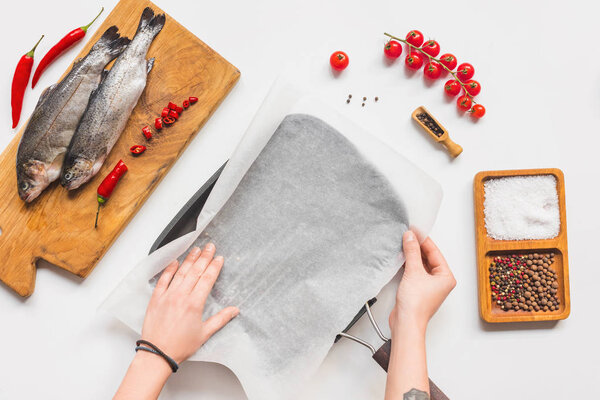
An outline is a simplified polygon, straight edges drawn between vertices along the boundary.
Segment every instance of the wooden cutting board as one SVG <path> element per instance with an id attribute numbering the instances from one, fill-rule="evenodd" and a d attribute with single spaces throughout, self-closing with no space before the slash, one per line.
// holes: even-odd
<path id="1" fill-rule="evenodd" d="M 69 193 L 56 182 L 48 188 L 31 204 L 25 204 L 19 197 L 17 191 L 15 159 L 19 141 L 24 129 L 19 132 L 0 156 L 0 279 L 22 296 L 30 296 L 34 290 L 37 260 L 43 259 L 81 277 L 87 276 L 197 133 L 238 80 L 241 73 L 212 49 L 167 15 L 165 26 L 150 48 L 147 58 L 155 57 L 156 61 L 148 79 L 147 85 L 123 133 L 98 174 L 86 186 Z M 105 30 L 112 25 L 118 25 L 120 34 L 133 38 L 141 13 L 146 6 L 152 7 L 157 14 L 163 11 L 147 0 L 121 0 L 81 51 L 77 58 L 84 56 Z M 196 96 L 200 100 L 183 113 L 178 122 L 156 134 L 147 143 L 140 130 L 144 125 L 151 125 L 169 100 L 180 104 L 188 96 Z M 119 159 L 123 159 L 129 169 L 116 188 L 107 204 L 102 208 L 98 228 L 94 230 L 94 219 L 97 207 L 96 190 L 100 182 L 112 169 Z M 133 144 L 144 144 L 149 148 L 142 156 L 135 158 L 128 151 Z M 51 84 L 41 81 L 42 86 Z"/>

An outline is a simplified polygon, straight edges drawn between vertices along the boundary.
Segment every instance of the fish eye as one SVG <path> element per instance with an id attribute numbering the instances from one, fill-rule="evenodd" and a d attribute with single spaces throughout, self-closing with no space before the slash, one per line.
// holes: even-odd
<path id="1" fill-rule="evenodd" d="M 20 186 L 21 190 L 26 191 L 30 186 L 28 182 L 24 181 L 25 182 L 22 182 Z"/>
<path id="2" fill-rule="evenodd" d="M 74 175 L 70 172 L 66 172 L 64 176 L 65 180 L 70 180 L 73 176 Z"/>

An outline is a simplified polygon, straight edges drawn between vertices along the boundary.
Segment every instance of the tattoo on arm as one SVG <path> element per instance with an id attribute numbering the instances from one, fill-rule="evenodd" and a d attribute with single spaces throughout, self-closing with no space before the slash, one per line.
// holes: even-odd
<path id="1" fill-rule="evenodd" d="M 418 390 L 414 388 L 407 392 L 403 395 L 403 400 L 430 400 L 429 396 L 426 392 Z"/>

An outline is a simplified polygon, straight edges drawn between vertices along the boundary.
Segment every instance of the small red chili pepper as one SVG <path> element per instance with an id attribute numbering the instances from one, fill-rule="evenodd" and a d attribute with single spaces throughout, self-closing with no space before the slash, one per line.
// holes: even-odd
<path id="1" fill-rule="evenodd" d="M 174 110 L 170 110 L 169 115 L 169 117 L 171 117 L 175 119 L 176 121 L 179 117 L 179 114 Z"/>
<path id="2" fill-rule="evenodd" d="M 20 119 L 24 94 L 29 81 L 34 59 L 33 59 L 35 50 L 38 45 L 45 35 L 42 36 L 31 50 L 22 56 L 17 65 L 13 78 L 11 92 L 11 98 L 12 118 L 13 122 L 12 126 L 13 130 L 17 126 Z"/>
<path id="3" fill-rule="evenodd" d="M 158 130 L 162 129 L 163 125 L 163 122 L 161 118 L 156 118 L 155 121 L 155 128 Z"/>
<path id="4" fill-rule="evenodd" d="M 189 97 L 189 102 L 192 104 L 196 103 L 198 100 L 198 98 L 196 97 Z"/>
<path id="5" fill-rule="evenodd" d="M 173 103 L 174 102 L 169 102 L 168 104 L 168 108 L 172 110 L 175 110 L 177 108 L 177 104 Z"/>
<path id="6" fill-rule="evenodd" d="M 34 88 L 43 72 L 51 63 L 68 49 L 83 38 L 85 36 L 88 29 L 103 12 L 104 8 L 102 7 L 100 13 L 87 25 L 74 29 L 65 36 L 55 45 L 49 50 L 40 62 L 34 74 L 32 81 L 32 88 Z"/>
<path id="7" fill-rule="evenodd" d="M 161 113 L 161 117 L 165 117 L 169 115 L 168 114 L 170 110 L 168 107 L 167 107 L 163 108 L 163 109 Z"/>
<path id="8" fill-rule="evenodd" d="M 175 110 L 180 116 L 184 110 L 182 107 L 177 106 Z"/>
<path id="9" fill-rule="evenodd" d="M 146 149 L 146 147 L 142 145 L 135 145 L 130 148 L 130 152 L 134 155 L 139 155 L 143 153 Z"/>
<path id="10" fill-rule="evenodd" d="M 146 139 L 149 140 L 152 138 L 152 132 L 149 126 L 145 126 L 142 128 L 142 132 Z"/>
<path id="11" fill-rule="evenodd" d="M 190 105 L 189 100 L 184 100 L 182 104 L 183 106 L 183 108 L 187 109 L 189 106 Z"/>
<path id="12" fill-rule="evenodd" d="M 164 124 L 169 125 L 173 124 L 175 122 L 175 118 L 168 116 L 166 117 L 164 117 L 163 120 Z"/>
<path id="13" fill-rule="evenodd" d="M 97 197 L 98 207 L 96 215 L 95 223 L 94 227 L 97 228 L 98 217 L 101 205 L 105 204 L 110 197 L 119 180 L 128 169 L 124 162 L 120 160 L 113 169 L 104 179 L 99 186 L 97 190 Z"/>

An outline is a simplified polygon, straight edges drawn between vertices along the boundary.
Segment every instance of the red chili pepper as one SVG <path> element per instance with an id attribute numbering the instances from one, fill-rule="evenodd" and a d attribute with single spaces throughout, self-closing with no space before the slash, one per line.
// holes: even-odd
<path id="1" fill-rule="evenodd" d="M 171 110 L 175 110 L 177 108 L 177 104 L 173 103 L 174 102 L 169 102 L 168 104 L 168 108 Z"/>
<path id="2" fill-rule="evenodd" d="M 169 125 L 173 124 L 175 122 L 175 118 L 168 116 L 166 117 L 164 117 L 163 120 L 164 124 Z"/>
<path id="3" fill-rule="evenodd" d="M 162 129 L 163 125 L 163 122 L 161 118 L 156 118 L 155 121 L 155 128 L 158 130 Z"/>
<path id="4" fill-rule="evenodd" d="M 139 155 L 143 153 L 146 149 L 146 147 L 142 145 L 135 145 L 130 148 L 130 152 L 134 155 Z"/>
<path id="5" fill-rule="evenodd" d="M 171 117 L 175 119 L 176 121 L 179 117 L 179 114 L 177 113 L 178 112 L 172 109 L 169 113 L 169 117 Z"/>
<path id="6" fill-rule="evenodd" d="M 164 117 L 168 116 L 170 109 L 167 107 L 163 108 L 163 109 L 161 113 L 161 117 Z"/>
<path id="7" fill-rule="evenodd" d="M 83 38 L 85 36 L 88 29 L 103 12 L 104 8 L 102 7 L 100 13 L 87 25 L 74 29 L 65 36 L 55 45 L 49 50 L 40 62 L 34 74 L 32 81 L 32 88 L 34 88 L 43 72 L 51 63 L 68 49 Z"/>
<path id="8" fill-rule="evenodd" d="M 20 119 L 24 94 L 29 81 L 34 59 L 33 59 L 35 50 L 38 45 L 45 35 L 42 36 L 31 50 L 22 56 L 17 65 L 13 78 L 11 92 L 11 98 L 12 118 L 13 122 L 12 126 L 13 130 L 17 126 Z"/>
<path id="9" fill-rule="evenodd" d="M 196 103 L 198 100 L 198 98 L 196 97 L 189 97 L 189 102 L 192 104 Z"/>
<path id="10" fill-rule="evenodd" d="M 97 190 L 97 195 L 98 207 L 96 215 L 95 226 L 93 227 L 97 228 L 98 216 L 99 216 L 100 206 L 106 203 L 106 202 L 110 197 L 119 180 L 128 169 L 124 162 L 120 160 L 113 169 L 104 179 L 99 186 Z"/>
<path id="11" fill-rule="evenodd" d="M 184 110 L 182 107 L 177 106 L 175 109 L 176 113 L 177 112 L 180 116 Z"/>
<path id="12" fill-rule="evenodd" d="M 152 138 L 152 132 L 150 127 L 149 126 L 145 126 L 142 128 L 142 132 L 146 139 L 148 140 Z"/>
<path id="13" fill-rule="evenodd" d="M 189 106 L 190 105 L 189 100 L 184 100 L 182 104 L 185 109 L 187 109 Z"/>

